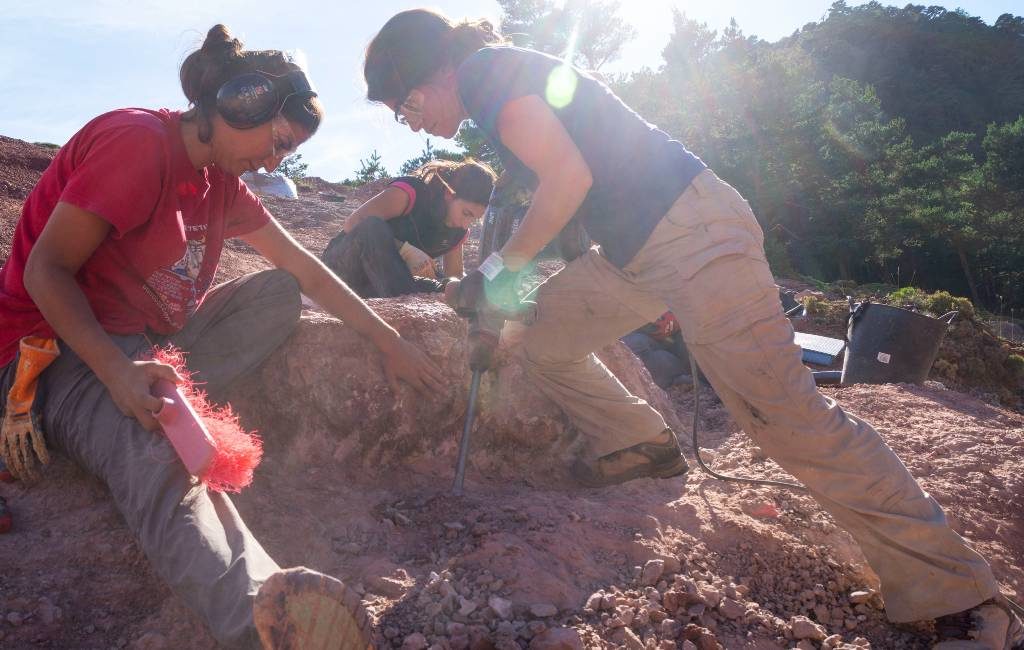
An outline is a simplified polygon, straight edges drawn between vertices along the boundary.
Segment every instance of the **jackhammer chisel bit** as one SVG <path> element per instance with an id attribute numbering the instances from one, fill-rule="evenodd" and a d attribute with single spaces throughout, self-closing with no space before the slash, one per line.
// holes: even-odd
<path id="1" fill-rule="evenodd" d="M 466 461 L 468 453 L 471 431 L 474 419 L 477 396 L 483 370 L 474 370 L 472 375 L 468 405 L 464 427 L 460 443 L 459 452 L 453 488 L 453 494 L 460 497 L 463 493 Z"/>
<path id="2" fill-rule="evenodd" d="M 498 346 L 502 326 L 506 320 L 518 321 L 530 326 L 536 319 L 536 303 L 524 301 L 515 312 L 507 312 L 496 310 L 480 312 L 470 317 L 469 334 L 469 362 L 472 374 L 466 417 L 460 444 L 455 476 L 452 491 L 454 495 L 461 496 L 463 492 L 466 466 L 480 383 L 483 373 L 491 367 L 495 350 Z"/>

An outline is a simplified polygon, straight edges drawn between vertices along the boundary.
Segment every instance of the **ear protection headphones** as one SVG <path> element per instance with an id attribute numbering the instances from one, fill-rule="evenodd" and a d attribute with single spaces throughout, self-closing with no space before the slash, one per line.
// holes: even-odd
<path id="1" fill-rule="evenodd" d="M 247 129 L 256 127 L 274 118 L 280 111 L 287 99 L 296 95 L 304 99 L 317 96 L 317 92 L 302 70 L 293 70 L 282 76 L 273 75 L 259 71 L 239 75 L 225 82 L 218 90 L 216 97 L 216 107 L 218 112 L 229 126 L 238 129 Z"/>

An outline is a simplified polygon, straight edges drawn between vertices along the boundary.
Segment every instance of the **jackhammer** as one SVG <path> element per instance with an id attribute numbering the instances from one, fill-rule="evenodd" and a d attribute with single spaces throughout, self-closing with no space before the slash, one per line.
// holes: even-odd
<path id="1" fill-rule="evenodd" d="M 524 301 L 516 311 L 507 311 L 495 309 L 485 309 L 466 315 L 469 321 L 468 341 L 469 345 L 469 365 L 472 372 L 467 410 L 460 445 L 452 491 L 455 496 L 462 496 L 466 464 L 480 383 L 483 373 L 492 367 L 494 354 L 499 343 L 501 329 L 506 321 L 518 321 L 528 325 L 534 321 L 536 314 L 536 303 Z"/>

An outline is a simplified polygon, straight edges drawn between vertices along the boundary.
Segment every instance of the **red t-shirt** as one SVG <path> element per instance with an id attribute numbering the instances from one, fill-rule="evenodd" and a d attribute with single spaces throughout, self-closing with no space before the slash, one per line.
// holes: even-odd
<path id="1" fill-rule="evenodd" d="M 130 108 L 111 111 L 92 120 L 63 146 L 27 199 L 15 231 L 10 257 L 0 270 L 0 368 L 13 360 L 19 338 L 28 335 L 56 337 L 23 286 L 23 271 L 30 251 L 59 200 L 97 215 L 112 225 L 108 235 L 75 277 L 101 327 L 111 334 L 135 334 L 150 330 L 164 335 L 179 331 L 201 303 L 215 276 L 224 240 L 253 231 L 269 222 L 272 217 L 241 180 L 212 166 L 197 171 L 190 163 L 179 128 L 181 113 Z"/>

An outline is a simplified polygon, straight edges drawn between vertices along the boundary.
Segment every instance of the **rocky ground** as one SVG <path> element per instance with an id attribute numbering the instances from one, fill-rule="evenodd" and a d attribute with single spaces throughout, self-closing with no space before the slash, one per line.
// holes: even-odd
<path id="1" fill-rule="evenodd" d="M 247 425 L 260 429 L 268 450 L 253 485 L 233 500 L 256 535 L 281 565 L 306 564 L 354 584 L 375 618 L 379 646 L 404 649 L 523 648 L 926 648 L 931 643 L 931 624 L 894 625 L 886 621 L 878 582 L 852 539 L 810 498 L 784 489 L 726 484 L 695 471 L 686 479 L 642 480 L 605 490 L 580 490 L 564 471 L 578 441 L 564 417 L 522 378 L 522 371 L 511 361 L 484 380 L 465 497 L 451 496 L 450 484 L 467 391 L 463 323 L 435 299 L 413 297 L 372 303 L 386 319 L 431 354 L 446 374 L 449 390 L 425 399 L 407 391 L 392 397 L 374 355 L 360 338 L 339 322 L 309 310 L 296 335 L 230 398 Z M 102 485 L 58 455 L 39 485 L 0 484 L 15 517 L 15 529 L 0 538 L 0 648 L 215 648 L 200 621 L 155 576 Z M 1024 479 L 1024 414 L 930 382 L 928 386 L 891 385 L 826 388 L 847 410 L 868 418 L 947 511 L 953 528 L 989 559 L 1007 595 L 1024 596 Z M 787 478 L 736 426 L 719 402 L 704 389 L 700 422 L 702 454 L 720 471 L 762 478 Z M 295 202 L 266 201 L 301 242 L 320 251 L 351 209 L 370 192 L 314 182 Z M 687 386 L 663 393 L 629 353 L 617 343 L 600 354 L 635 393 L 653 402 L 686 437 L 695 395 Z M 17 197 L 40 153 L 23 142 L 0 138 L 0 217 L 0 246 L 7 246 Z M 225 256 L 224 278 L 263 266 L 243 245 L 233 245 Z"/>

